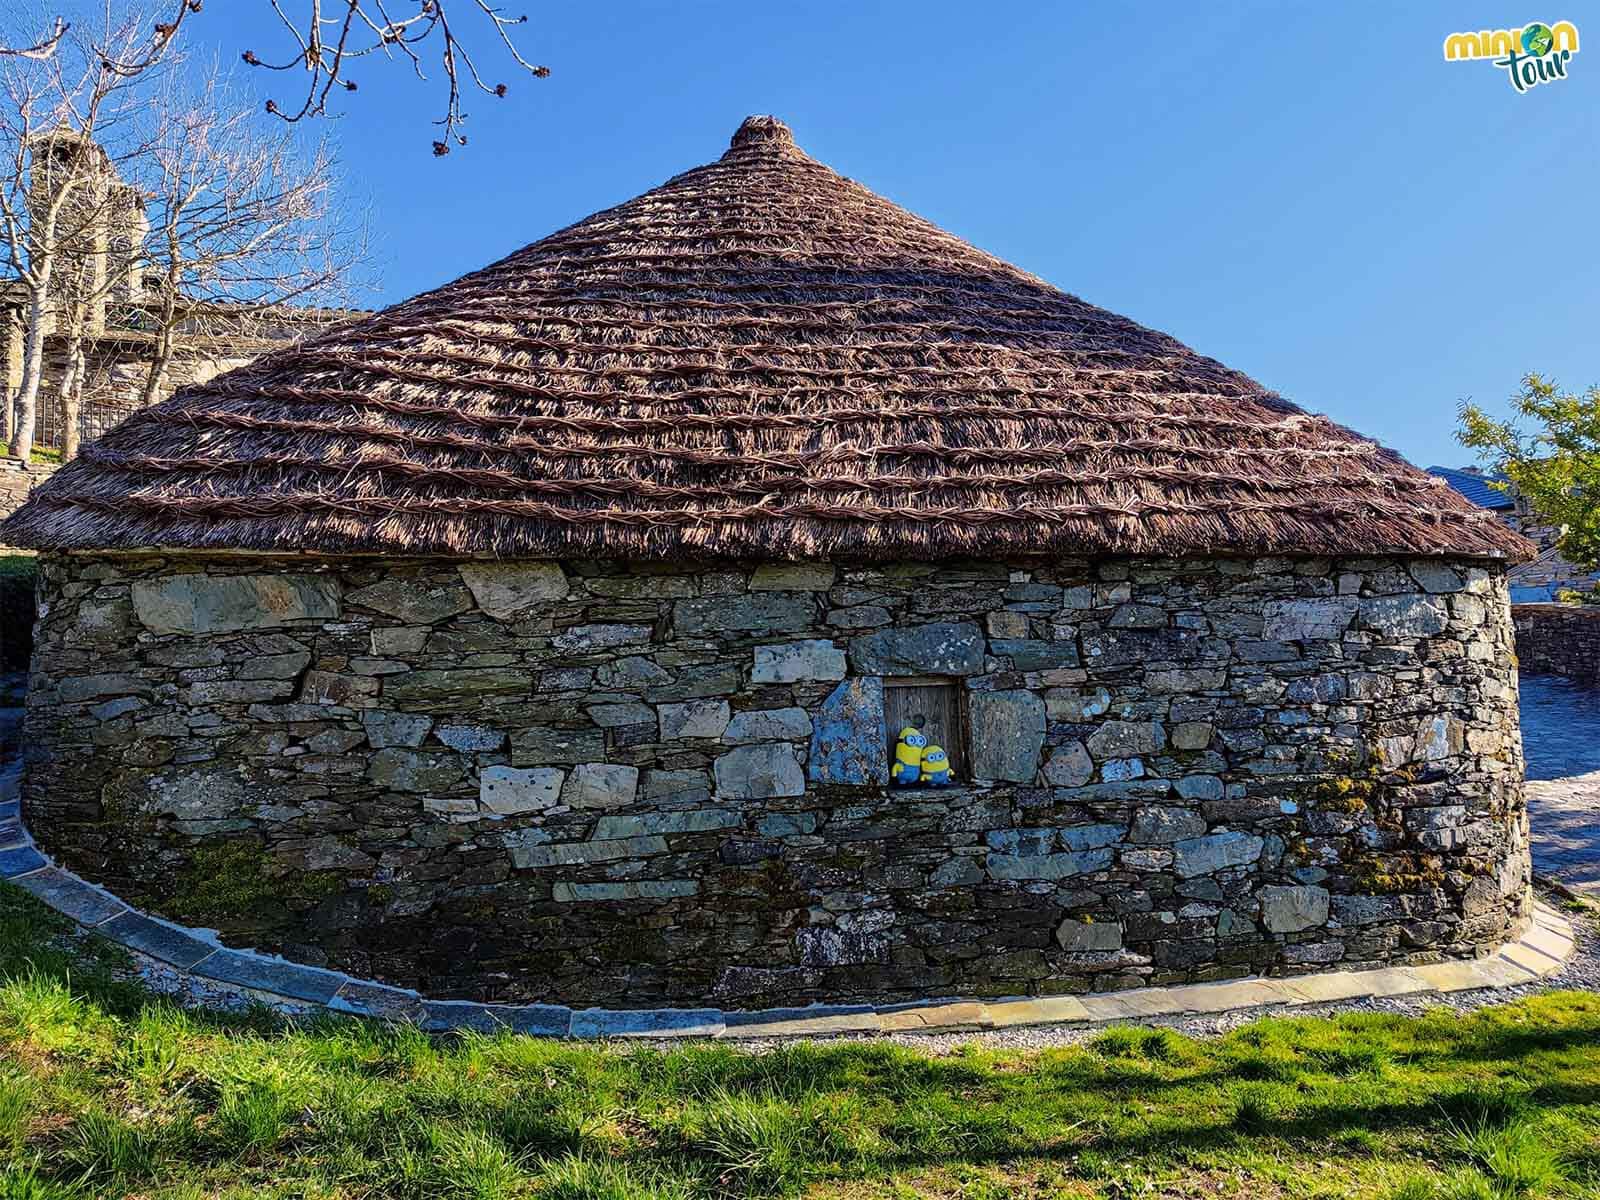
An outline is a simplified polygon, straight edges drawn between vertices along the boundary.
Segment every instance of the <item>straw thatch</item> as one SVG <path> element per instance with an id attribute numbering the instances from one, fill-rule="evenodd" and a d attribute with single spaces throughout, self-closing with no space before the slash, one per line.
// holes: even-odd
<path id="1" fill-rule="evenodd" d="M 260 360 L 134 416 L 84 451 L 0 530 L 0 541 L 48 549 L 164 547 L 450 555 L 885 559 L 1095 553 L 1410 553 L 1525 558 L 1528 546 L 1488 514 L 1378 445 L 1297 407 L 1169 338 L 1079 300 L 956 239 L 805 156 L 778 120 L 748 119 L 723 157 L 453 283 Z"/>

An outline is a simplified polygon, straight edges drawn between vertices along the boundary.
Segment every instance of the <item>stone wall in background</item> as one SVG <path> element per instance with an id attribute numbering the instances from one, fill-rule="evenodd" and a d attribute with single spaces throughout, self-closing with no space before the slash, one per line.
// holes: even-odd
<path id="1" fill-rule="evenodd" d="M 1501 574 L 1468 564 L 1371 560 L 1113 561 L 857 568 L 785 564 L 693 570 L 587 562 L 526 564 L 47 556 L 27 727 L 26 817 L 49 853 L 128 899 L 246 944 L 445 995 L 633 1006 L 714 1001 L 730 1009 L 809 1000 L 1067 992 L 1466 955 L 1504 939 L 1526 912 L 1527 846 L 1509 613 Z M 905 676 L 952 678 L 966 695 L 965 779 L 945 790 L 889 787 L 884 688 Z"/>
<path id="2" fill-rule="evenodd" d="M 0 544 L 0 673 L 26 671 L 30 659 L 34 618 L 35 563 L 31 551 L 17 551 Z M 48 478 L 55 468 L 37 463 L 25 471 L 19 460 L 0 456 L 0 519 L 4 519 L 24 503 L 32 486 Z M 0 750 L 9 749 L 14 740 L 14 731 L 8 721 L 0 718 Z M 0 696 L 0 710 L 10 702 Z"/>
<path id="3" fill-rule="evenodd" d="M 1521 671 L 1528 674 L 1554 674 L 1589 683 L 1600 681 L 1600 606 L 1551 604 L 1518 604 L 1511 607 L 1515 629 L 1515 646 Z"/>
<path id="4" fill-rule="evenodd" d="M 0 455 L 0 519 L 10 516 L 25 502 L 33 486 L 46 480 L 56 468 L 47 464 L 33 463 L 25 470 L 20 460 Z"/>

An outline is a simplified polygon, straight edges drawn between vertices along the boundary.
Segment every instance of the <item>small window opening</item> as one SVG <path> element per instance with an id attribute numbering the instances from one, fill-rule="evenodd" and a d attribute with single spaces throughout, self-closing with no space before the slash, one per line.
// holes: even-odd
<path id="1" fill-rule="evenodd" d="M 965 754 L 960 687 L 949 680 L 898 680 L 885 686 L 885 718 L 892 784 L 901 787 L 925 787 L 948 786 L 963 778 Z"/>

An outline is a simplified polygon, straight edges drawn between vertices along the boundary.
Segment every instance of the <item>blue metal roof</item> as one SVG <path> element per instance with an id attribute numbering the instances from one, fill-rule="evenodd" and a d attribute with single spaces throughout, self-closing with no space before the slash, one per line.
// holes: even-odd
<path id="1" fill-rule="evenodd" d="M 1508 510 L 1514 508 L 1514 502 L 1509 494 L 1490 486 L 1493 482 L 1506 482 L 1506 477 L 1500 473 L 1484 474 L 1458 469 L 1436 466 L 1427 468 L 1428 473 L 1442 478 L 1455 490 L 1480 507 L 1496 510 Z"/>

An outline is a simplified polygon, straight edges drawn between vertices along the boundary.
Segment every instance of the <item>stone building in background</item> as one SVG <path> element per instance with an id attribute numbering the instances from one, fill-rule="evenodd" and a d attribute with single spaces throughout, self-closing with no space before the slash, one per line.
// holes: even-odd
<path id="1" fill-rule="evenodd" d="M 1522 494 L 1502 475 L 1485 473 L 1477 467 L 1449 468 L 1434 466 L 1428 472 L 1444 481 L 1474 504 L 1493 513 L 1509 527 L 1531 540 L 1539 550 L 1534 560 L 1516 565 L 1507 576 L 1512 603 L 1536 603 L 1556 600 L 1564 592 L 1591 592 L 1600 586 L 1600 572 L 1594 572 L 1565 558 L 1557 547 L 1563 530 L 1543 522 Z"/>
<path id="2" fill-rule="evenodd" d="M 449 996 L 650 1007 L 1068 992 L 1473 956 L 1516 932 L 1529 915 L 1529 862 L 1506 570 L 1531 544 L 1398 456 L 1162 335 L 1054 289 L 846 180 L 800 151 L 781 122 L 750 118 L 722 157 L 451 284 L 187 390 L 117 427 L 38 490 L 0 536 L 41 550 L 42 610 L 27 719 L 23 815 L 51 855 L 143 907 L 305 961 Z M 949 785 L 893 782 L 894 745 L 907 724 L 947 752 Z"/>
<path id="3" fill-rule="evenodd" d="M 37 420 L 36 446 L 47 449 L 61 446 L 63 433 L 60 393 L 68 365 L 61 315 L 74 294 L 86 298 L 86 374 L 80 428 L 84 442 L 98 436 L 138 407 L 157 340 L 160 280 L 145 271 L 139 258 L 148 230 L 142 197 L 120 179 L 115 165 L 99 145 L 63 127 L 37 139 L 30 195 L 31 209 L 37 213 L 62 178 L 87 178 L 75 187 L 65 227 L 77 231 L 55 267 L 48 321 L 51 330 Z M 215 303 L 191 314 L 180 328 L 179 348 L 159 397 L 189 383 L 202 382 L 355 313 L 289 306 L 264 311 Z M 12 432 L 12 398 L 21 382 L 28 299 L 18 282 L 0 277 L 0 417 L 5 441 Z M 0 514 L 10 513 L 10 488 L 0 479 Z"/>

